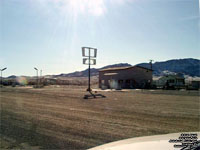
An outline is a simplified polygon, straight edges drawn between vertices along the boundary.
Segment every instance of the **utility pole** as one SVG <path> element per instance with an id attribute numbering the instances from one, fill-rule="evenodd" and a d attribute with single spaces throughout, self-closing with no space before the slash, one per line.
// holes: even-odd
<path id="1" fill-rule="evenodd" d="M 153 69 L 152 62 L 155 60 L 149 60 L 150 62 L 149 61 L 150 65 L 150 69 L 152 70 Z"/>
<path id="2" fill-rule="evenodd" d="M 8 68 L 2 68 L 4 69 L 0 69 L 1 73 L 1 87 L 3 87 L 3 81 L 2 72 Z"/>

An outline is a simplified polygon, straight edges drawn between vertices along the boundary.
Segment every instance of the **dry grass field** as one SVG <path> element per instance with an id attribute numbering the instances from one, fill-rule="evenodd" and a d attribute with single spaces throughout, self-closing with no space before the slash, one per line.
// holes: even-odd
<path id="1" fill-rule="evenodd" d="M 1 149 L 21 149 L 25 148 L 30 149 L 77 149 L 85 149 L 89 148 L 113 141 L 142 136 L 180 132 L 193 131 L 200 131 L 200 108 L 199 91 L 155 91 L 145 90 L 139 91 L 135 90 L 125 91 L 103 91 L 97 92 L 106 96 L 106 98 L 88 99 L 83 99 L 86 87 L 74 86 L 68 86 L 62 87 L 50 86 L 42 89 L 24 88 L 4 88 L 0 89 L 1 119 L 0 125 Z"/>

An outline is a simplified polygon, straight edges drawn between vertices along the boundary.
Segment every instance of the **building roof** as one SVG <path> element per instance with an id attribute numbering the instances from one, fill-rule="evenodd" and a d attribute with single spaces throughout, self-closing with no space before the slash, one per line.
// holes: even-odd
<path id="1" fill-rule="evenodd" d="M 107 71 L 120 70 L 125 70 L 136 67 L 141 68 L 146 70 L 153 71 L 152 69 L 147 68 L 139 66 L 132 66 L 128 67 L 120 67 L 108 68 L 100 70 L 98 71 L 100 72 Z"/>

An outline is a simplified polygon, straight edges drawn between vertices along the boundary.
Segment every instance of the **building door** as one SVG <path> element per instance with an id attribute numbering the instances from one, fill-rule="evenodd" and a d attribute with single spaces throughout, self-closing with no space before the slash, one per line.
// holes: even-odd
<path id="1" fill-rule="evenodd" d="M 131 79 L 130 82 L 130 87 L 131 89 L 138 88 L 138 83 L 133 79 Z"/>
<path id="2" fill-rule="evenodd" d="M 121 89 L 123 88 L 123 80 L 118 80 L 118 88 Z"/>
<path id="3" fill-rule="evenodd" d="M 131 80 L 126 80 L 125 83 L 125 87 L 127 88 L 131 88 Z"/>

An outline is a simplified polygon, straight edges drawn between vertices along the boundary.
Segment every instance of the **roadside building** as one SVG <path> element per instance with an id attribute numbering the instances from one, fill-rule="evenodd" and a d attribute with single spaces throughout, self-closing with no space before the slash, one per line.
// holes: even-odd
<path id="1" fill-rule="evenodd" d="M 187 79 L 186 82 L 186 89 L 189 90 L 199 90 L 200 88 L 200 79 L 198 78 L 193 78 L 191 79 Z"/>
<path id="2" fill-rule="evenodd" d="M 194 89 L 200 89 L 200 81 L 192 81 L 192 87 L 194 87 Z"/>
<path id="3" fill-rule="evenodd" d="M 103 89 L 108 89 L 106 88 L 113 89 L 124 89 L 143 88 L 149 88 L 152 81 L 152 74 L 153 70 L 146 68 L 138 66 L 132 66 L 130 67 L 123 67 L 111 68 L 103 69 L 99 71 L 99 87 Z"/>
<path id="4" fill-rule="evenodd" d="M 163 88 L 167 89 L 170 88 L 174 88 L 178 89 L 180 88 L 184 88 L 185 84 L 185 78 L 182 76 L 178 74 L 174 75 L 166 75 L 159 78 L 156 82 L 156 87 L 159 88 Z"/>

